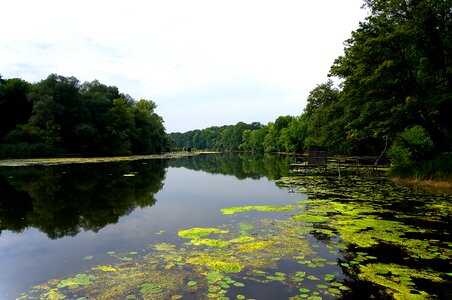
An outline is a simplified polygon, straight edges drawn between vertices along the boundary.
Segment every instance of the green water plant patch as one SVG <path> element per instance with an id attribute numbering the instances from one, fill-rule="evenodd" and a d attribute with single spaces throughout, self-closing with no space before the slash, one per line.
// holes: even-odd
<path id="1" fill-rule="evenodd" d="M 270 212 L 274 212 L 289 211 L 294 209 L 295 208 L 291 205 L 287 205 L 285 206 L 243 206 L 235 207 L 223 208 L 222 207 L 221 212 L 226 215 L 231 215 L 237 213 L 245 212 L 249 211 Z"/>
<path id="2" fill-rule="evenodd" d="M 228 233 L 228 231 L 217 228 L 189 228 L 191 229 L 181 230 L 177 233 L 180 237 L 190 239 L 198 239 L 206 237 L 212 234 L 223 234 Z"/>
<path id="3" fill-rule="evenodd" d="M 270 212 L 291 211 L 292 216 L 269 218 L 262 214 L 256 217 L 234 216 L 238 221 L 230 221 L 215 227 L 198 227 L 181 229 L 174 238 L 181 237 L 182 244 L 165 242 L 154 244 L 144 251 L 130 251 L 123 254 L 109 253 L 109 259 L 117 259 L 116 263 L 94 266 L 73 278 L 55 279 L 35 287 L 24 295 L 40 299 L 58 299 L 79 297 L 113 299 L 180 299 L 181 295 L 191 295 L 203 299 L 227 299 L 258 298 L 250 294 L 255 289 L 270 284 L 280 289 L 282 297 L 293 299 L 338 298 L 353 294 L 355 286 L 348 283 L 353 281 L 357 286 L 365 282 L 370 298 L 381 296 L 398 299 L 426 299 L 436 297 L 434 288 L 445 286 L 451 277 L 449 271 L 438 270 L 438 265 L 451 264 L 452 248 L 450 239 L 443 239 L 451 214 L 444 204 L 444 197 L 436 202 L 435 197 L 428 198 L 411 190 L 384 182 L 366 181 L 357 177 L 337 179 L 304 177 L 291 180 L 291 184 L 298 184 L 310 198 L 290 205 L 278 206 L 245 206 L 220 209 L 224 215 L 231 215 L 251 211 Z M 436 209 L 441 209 L 437 217 L 433 217 Z M 133 260 L 123 261 L 128 256 L 133 256 Z"/>

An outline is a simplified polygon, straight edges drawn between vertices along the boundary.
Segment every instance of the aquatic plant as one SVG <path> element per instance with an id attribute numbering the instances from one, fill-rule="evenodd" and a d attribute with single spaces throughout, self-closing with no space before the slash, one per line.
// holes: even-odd
<path id="1" fill-rule="evenodd" d="M 153 283 L 145 283 L 141 285 L 141 287 L 140 292 L 145 295 L 149 294 L 153 294 L 160 293 L 163 291 L 162 287 Z"/>
<path id="2" fill-rule="evenodd" d="M 240 244 L 236 246 L 239 251 L 244 252 L 255 252 L 261 250 L 277 243 L 278 242 L 270 241 L 257 241 L 255 242 L 251 242 Z"/>
<path id="3" fill-rule="evenodd" d="M 287 205 L 283 206 L 245 206 L 235 207 L 223 208 L 222 207 L 221 212 L 226 215 L 231 215 L 237 213 L 251 211 L 268 212 L 272 212 L 289 211 L 294 209 L 295 208 L 291 205 Z"/>
<path id="4" fill-rule="evenodd" d="M 209 236 L 209 235 L 214 234 L 222 234 L 229 233 L 227 232 L 229 231 L 216 228 L 189 228 L 191 229 L 181 230 L 177 233 L 180 237 L 190 239 L 198 239 Z"/>
<path id="5" fill-rule="evenodd" d="M 360 272 L 358 276 L 361 280 L 365 280 L 386 288 L 386 293 L 389 294 L 396 299 L 426 299 L 432 296 L 424 291 L 414 288 L 413 278 L 420 278 L 433 281 L 434 282 L 440 282 L 444 280 L 437 273 L 432 270 L 420 270 L 394 264 L 389 264 L 376 263 L 365 265 L 360 267 Z"/>
<path id="6" fill-rule="evenodd" d="M 75 288 L 79 286 L 80 285 L 87 285 L 92 283 L 92 280 L 96 277 L 92 275 L 82 274 L 78 274 L 73 278 L 68 278 L 60 281 L 60 283 L 56 286 L 59 288 L 67 287 L 71 288 Z"/>
<path id="7" fill-rule="evenodd" d="M 99 270 L 105 272 L 114 272 L 118 271 L 118 269 L 110 265 L 98 265 L 100 266 L 93 267 L 92 270 Z"/>
<path id="8" fill-rule="evenodd" d="M 180 230 L 177 236 L 190 240 L 181 246 L 165 243 L 154 244 L 147 252 L 126 252 L 126 255 L 133 255 L 134 260 L 124 261 L 128 256 L 111 252 L 107 253 L 118 260 L 117 264 L 96 266 L 84 273 L 84 277 L 52 281 L 36 287 L 29 294 L 37 298 L 52 294 L 56 297 L 69 297 L 76 294 L 94 298 L 116 298 L 137 299 L 141 297 L 152 299 L 179 299 L 186 293 L 194 293 L 198 298 L 221 299 L 247 299 L 247 290 L 237 294 L 233 287 L 242 288 L 250 282 L 257 284 L 275 283 L 289 286 L 292 290 L 290 299 L 319 299 L 323 296 L 340 298 L 344 292 L 352 293 L 347 281 L 341 282 L 344 274 L 358 282 L 370 282 L 381 293 L 396 299 L 420 299 L 435 296 L 432 292 L 418 285 L 419 281 L 444 284 L 452 275 L 427 268 L 417 269 L 411 265 L 428 264 L 428 260 L 450 262 L 452 255 L 452 243 L 429 237 L 430 232 L 438 236 L 445 233 L 439 230 L 422 228 L 418 221 L 446 224 L 451 215 L 447 207 L 435 217 L 434 209 L 441 209 L 446 201 L 430 202 L 414 197 L 416 205 L 410 206 L 404 211 L 393 209 L 407 192 L 403 187 L 389 186 L 391 190 L 383 190 L 372 182 L 365 182 L 358 178 L 349 178 L 337 181 L 321 178 L 292 178 L 290 183 L 302 185 L 310 198 L 290 205 L 278 206 L 248 206 L 225 208 L 221 210 L 225 215 L 249 211 L 293 211 L 293 216 L 284 219 L 258 218 L 241 222 L 230 222 L 215 228 L 202 228 L 198 227 Z M 392 261 L 392 257 L 384 257 L 386 263 L 382 263 L 380 250 L 386 247 L 399 251 L 402 256 L 397 263 Z M 281 272 L 280 266 L 290 262 L 295 269 L 291 272 Z M 422 208 L 428 210 L 419 216 L 418 210 Z"/>
<path id="9" fill-rule="evenodd" d="M 242 271 L 244 267 L 243 263 L 235 257 L 219 257 L 213 254 L 202 253 L 198 255 L 198 256 L 186 259 L 186 262 L 190 264 L 208 267 L 209 269 L 228 273 L 237 273 Z"/>
<path id="10" fill-rule="evenodd" d="M 199 246 L 200 245 L 204 245 L 208 246 L 213 247 L 223 248 L 229 245 L 229 242 L 220 240 L 203 238 L 205 239 L 192 239 L 190 242 L 191 244 Z"/>
<path id="11" fill-rule="evenodd" d="M 320 223 L 325 222 L 329 220 L 329 218 L 325 216 L 315 215 L 304 213 L 303 213 L 292 217 L 292 219 L 305 222 L 312 223 Z"/>

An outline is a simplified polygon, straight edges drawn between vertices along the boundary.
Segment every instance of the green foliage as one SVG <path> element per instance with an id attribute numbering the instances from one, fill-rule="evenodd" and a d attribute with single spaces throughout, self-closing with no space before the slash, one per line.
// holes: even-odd
<path id="1" fill-rule="evenodd" d="M 451 60 L 450 27 L 451 29 L 450 1 L 421 1 L 409 2 L 398 0 L 378 1 L 367 1 L 367 6 L 370 10 L 370 15 L 358 28 L 347 42 L 345 54 L 336 60 L 331 70 L 331 74 L 343 78 L 343 102 L 345 106 L 346 130 L 346 137 L 362 149 L 369 146 L 378 147 L 378 140 L 386 136 L 392 138 L 398 136 L 406 129 L 417 125 L 423 127 L 430 137 L 437 153 L 449 150 L 452 145 L 451 124 L 447 113 L 452 109 L 450 100 L 452 96 L 451 76 L 452 70 L 447 62 Z M 401 156 L 405 154 L 399 151 Z"/>
<path id="2" fill-rule="evenodd" d="M 343 82 L 336 88 L 331 80 L 319 85 L 310 92 L 304 112 L 299 118 L 282 116 L 260 128 L 243 130 L 240 150 L 252 152 L 301 152 L 314 145 L 329 147 L 330 154 L 355 155 L 381 155 L 390 146 L 390 154 L 394 164 L 408 174 L 418 174 L 421 167 L 428 167 L 442 153 L 449 152 L 452 147 L 452 125 L 450 115 L 452 108 L 452 52 L 451 35 L 452 21 L 450 1 L 434 0 L 408 1 L 398 0 L 368 0 L 364 6 L 371 12 L 346 42 L 344 54 L 335 60 L 329 75 L 339 77 Z M 234 128 L 227 127 L 222 135 L 222 139 L 232 139 Z M 237 149 L 229 145 L 218 149 Z M 441 169 L 442 176 L 449 171 Z M 179 134 L 178 139 L 184 138 L 184 134 Z M 203 145 L 210 144 L 206 138 Z"/>
<path id="3" fill-rule="evenodd" d="M 167 138 L 162 118 L 154 112 L 156 106 L 154 102 L 142 99 L 136 102 L 129 96 L 120 93 L 116 87 L 106 86 L 97 81 L 81 83 L 74 77 L 67 77 L 51 74 L 45 79 L 33 85 L 19 79 L 2 80 L 0 86 L 0 157 L 44 157 L 60 155 L 65 153 L 78 154 L 85 156 L 114 155 L 125 155 L 161 152 L 167 145 Z"/>
<path id="4" fill-rule="evenodd" d="M 240 122 L 235 125 L 224 126 L 220 127 L 211 127 L 201 130 L 195 130 L 184 133 L 173 133 L 169 134 L 172 146 L 178 149 L 185 149 L 189 148 L 196 149 L 206 149 L 233 152 L 241 150 L 249 150 L 247 149 L 243 149 L 242 144 L 242 139 L 243 135 L 257 130 L 262 128 L 262 124 L 258 123 L 247 124 L 242 122 Z"/>
<path id="5" fill-rule="evenodd" d="M 431 152 L 434 148 L 434 145 L 427 131 L 422 127 L 417 125 L 410 128 L 408 128 L 400 134 L 389 150 L 388 153 L 391 158 L 393 162 L 399 165 L 403 165 L 408 164 L 414 161 L 424 160 L 430 156 Z"/>
<path id="6" fill-rule="evenodd" d="M 411 176 L 417 179 L 430 179 L 434 178 L 441 179 L 446 179 L 452 177 L 452 156 L 450 152 L 445 152 L 435 156 L 435 146 L 429 134 L 423 127 L 417 125 L 407 129 L 399 135 L 389 149 L 388 154 L 395 165 L 391 171 L 391 174 L 399 176 Z"/>
<path id="7" fill-rule="evenodd" d="M 32 109 L 32 105 L 28 99 L 27 94 L 31 86 L 28 82 L 23 81 L 22 79 L 15 78 L 7 80 L 0 79 L 0 144 L 6 135 L 18 125 L 27 123 Z"/>
<path id="8" fill-rule="evenodd" d="M 412 161 L 408 163 L 399 164 L 393 167 L 390 172 L 392 175 L 404 177 L 413 177 L 420 180 L 425 179 L 440 179 L 449 180 L 452 176 L 452 152 L 446 152 L 439 155 L 432 159 L 426 160 L 416 161 Z"/>

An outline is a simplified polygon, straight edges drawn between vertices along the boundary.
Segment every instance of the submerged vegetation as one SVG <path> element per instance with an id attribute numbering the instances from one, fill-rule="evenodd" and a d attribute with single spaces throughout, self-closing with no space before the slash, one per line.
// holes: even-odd
<path id="1" fill-rule="evenodd" d="M 343 177 L 282 177 L 276 184 L 307 194 L 309 198 L 289 205 L 231 207 L 222 209 L 225 221 L 220 227 L 195 227 L 178 230 L 179 239 L 175 244 L 165 243 L 155 244 L 143 253 L 134 252 L 133 258 L 127 259 L 131 254 L 105 253 L 118 260 L 108 265 L 96 265 L 80 273 L 61 279 L 55 279 L 34 287 L 19 299 L 38 298 L 42 299 L 91 298 L 154 299 L 258 299 L 275 288 L 280 298 L 299 299 L 365 298 L 428 299 L 432 298 L 447 299 L 451 294 L 450 285 L 452 278 L 449 267 L 452 262 L 452 242 L 448 228 L 451 217 L 450 195 L 416 190 L 377 178 L 360 178 L 351 176 Z M 251 218 L 246 215 L 251 211 L 260 212 Z"/>

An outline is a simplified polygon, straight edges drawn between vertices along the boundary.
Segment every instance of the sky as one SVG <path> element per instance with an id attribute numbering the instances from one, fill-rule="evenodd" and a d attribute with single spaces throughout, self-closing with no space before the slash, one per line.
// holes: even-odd
<path id="1" fill-rule="evenodd" d="M 74 76 L 82 82 L 98 79 L 103 84 L 117 86 L 121 92 L 128 94 L 137 100 L 142 99 L 153 100 L 157 105 L 156 112 L 163 117 L 167 132 L 181 132 L 213 126 L 232 125 L 240 121 L 266 124 L 283 115 L 299 115 L 303 112 L 309 92 L 318 85 L 328 80 L 327 74 L 335 59 L 343 54 L 344 42 L 367 16 L 366 10 L 361 9 L 363 0 L 271 0 L 158 0 L 139 1 L 93 0 L 64 1 L 58 0 L 16 0 L 3 2 L 0 7 L 0 73 L 4 79 L 19 77 L 30 82 L 38 82 L 53 73 L 64 76 Z"/>

